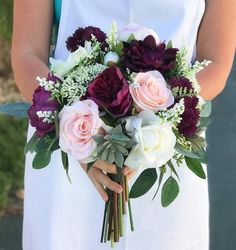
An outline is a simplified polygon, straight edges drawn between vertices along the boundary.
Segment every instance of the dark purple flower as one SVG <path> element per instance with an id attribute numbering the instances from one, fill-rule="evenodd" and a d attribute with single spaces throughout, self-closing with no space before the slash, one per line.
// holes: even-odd
<path id="1" fill-rule="evenodd" d="M 152 70 L 157 70 L 163 74 L 169 71 L 175 66 L 176 56 L 178 49 L 174 48 L 166 48 L 166 44 L 164 43 L 157 45 L 154 36 L 149 35 L 142 41 L 133 40 L 131 43 L 124 43 L 124 47 L 123 51 L 124 53 L 121 59 L 121 63 L 124 69 L 128 68 L 133 72 L 144 72 Z"/>
<path id="2" fill-rule="evenodd" d="M 67 49 L 71 52 L 73 52 L 77 50 L 79 46 L 84 46 L 85 42 L 85 41 L 89 41 L 92 39 L 92 35 L 94 35 L 96 37 L 97 41 L 101 43 L 102 44 L 102 48 L 103 50 L 108 46 L 106 42 L 106 38 L 107 38 L 106 34 L 98 28 L 97 27 L 89 26 L 85 28 L 83 28 L 79 27 L 74 33 L 74 34 L 67 39 L 66 44 Z"/>
<path id="3" fill-rule="evenodd" d="M 176 87 L 186 88 L 188 92 L 191 92 L 189 91 L 194 90 L 191 82 L 188 78 L 182 77 L 177 77 L 175 76 L 170 78 L 169 82 L 168 82 L 171 88 L 172 89 Z"/>
<path id="4" fill-rule="evenodd" d="M 178 127 L 180 133 L 184 135 L 186 137 L 192 137 L 195 133 L 197 129 L 197 124 L 199 120 L 200 116 L 200 113 L 198 109 L 196 108 L 198 104 L 198 98 L 196 97 L 184 97 L 185 109 L 184 113 L 182 115 L 182 119 Z"/>
<path id="5" fill-rule="evenodd" d="M 59 103 L 55 100 L 50 100 L 51 96 L 51 92 L 45 90 L 43 87 L 39 86 L 35 91 L 33 95 L 33 103 L 28 111 L 30 122 L 31 125 L 36 128 L 37 134 L 39 137 L 43 137 L 46 134 L 52 131 L 54 131 L 55 127 L 55 123 L 53 122 L 48 123 L 43 121 L 43 118 L 39 118 L 37 114 L 38 111 L 49 111 L 53 112 L 57 110 L 59 106 Z M 47 79 L 55 82 L 57 81 L 61 81 L 60 79 L 55 76 L 51 75 L 49 75 Z"/>
<path id="6" fill-rule="evenodd" d="M 130 109 L 132 100 L 131 96 L 129 92 L 129 88 L 128 83 L 124 77 L 121 71 L 118 67 L 113 66 L 104 70 L 103 72 L 99 74 L 97 78 L 92 82 L 90 84 L 87 91 L 86 97 L 93 100 L 100 108 L 105 108 L 115 117 L 121 117 L 125 115 Z"/>

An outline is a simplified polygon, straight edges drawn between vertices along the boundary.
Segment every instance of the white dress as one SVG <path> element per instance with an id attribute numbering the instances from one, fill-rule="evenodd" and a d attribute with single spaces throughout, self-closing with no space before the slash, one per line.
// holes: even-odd
<path id="1" fill-rule="evenodd" d="M 23 250 L 110 250 L 110 244 L 100 244 L 100 237 L 104 203 L 84 172 L 74 159 L 70 157 L 70 174 L 73 184 L 69 183 L 61 163 L 60 152 L 56 151 L 53 155 L 50 166 L 41 170 L 33 170 L 32 165 L 32 155 L 28 154 L 26 159 L 25 180 L 25 193 L 23 239 Z M 205 5 L 204 0 L 121 0 L 117 1 L 107 0 L 62 0 L 62 13 L 55 56 L 57 58 L 65 58 L 68 54 L 65 45 L 66 38 L 73 33 L 78 26 L 86 26 L 91 25 L 99 27 L 105 31 L 109 30 L 112 20 L 116 20 L 119 26 L 134 22 L 155 30 L 161 39 L 167 41 L 172 40 L 174 45 L 178 47 L 185 45 L 189 51 L 189 61 L 193 57 L 199 24 L 204 13 Z M 130 232 L 128 222 L 126 226 L 126 237 L 116 246 L 116 250 L 208 250 L 208 190 L 207 181 L 198 178 L 184 166 L 178 169 L 180 176 L 180 194 L 174 203 L 167 208 L 161 208 L 159 194 L 153 202 L 152 199 L 156 186 L 147 194 L 141 198 L 132 201 L 135 227 L 135 232 Z M 33 134 L 33 129 L 29 128 L 29 135 Z"/>

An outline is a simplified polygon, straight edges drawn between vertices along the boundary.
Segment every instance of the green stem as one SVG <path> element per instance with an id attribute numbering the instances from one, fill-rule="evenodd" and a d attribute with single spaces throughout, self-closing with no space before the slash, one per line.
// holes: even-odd
<path id="1" fill-rule="evenodd" d="M 119 223 L 120 235 L 121 237 L 124 236 L 124 222 L 123 207 L 123 197 L 122 199 L 123 194 L 119 194 L 118 199 L 119 197 Z"/>
<path id="2" fill-rule="evenodd" d="M 109 222 L 110 212 L 111 203 L 112 202 L 108 201 L 108 206 L 106 216 L 105 226 L 104 233 L 104 243 L 106 243 L 108 236 L 108 226 Z"/>
<path id="3" fill-rule="evenodd" d="M 104 231 L 105 227 L 106 217 L 107 210 L 108 202 L 106 202 L 104 210 L 103 221 L 102 228 L 101 239 L 101 243 L 105 242 L 104 241 Z"/>
<path id="4" fill-rule="evenodd" d="M 129 215 L 130 221 L 131 231 L 134 231 L 134 226 L 132 212 L 131 203 L 130 199 L 128 199 L 128 203 Z"/>

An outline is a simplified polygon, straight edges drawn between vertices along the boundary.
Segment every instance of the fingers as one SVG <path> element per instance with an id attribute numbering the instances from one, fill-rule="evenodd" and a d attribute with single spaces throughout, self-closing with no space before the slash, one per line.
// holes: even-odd
<path id="1" fill-rule="evenodd" d="M 102 184 L 96 181 L 93 182 L 93 183 L 95 187 L 99 193 L 102 198 L 105 202 L 108 201 L 108 195 L 104 188 Z"/>
<path id="2" fill-rule="evenodd" d="M 97 176 L 97 178 L 98 182 L 99 182 L 105 186 L 109 189 L 115 192 L 120 193 L 121 193 L 123 189 L 122 190 L 122 186 L 117 183 L 113 181 L 106 175 L 102 172 L 100 172 Z"/>
<path id="3" fill-rule="evenodd" d="M 110 164 L 106 162 L 101 160 L 97 160 L 94 164 L 94 168 L 95 167 L 108 173 L 116 174 L 114 173 L 118 172 L 116 170 L 116 166 L 112 164 Z"/>
<path id="4" fill-rule="evenodd" d="M 125 168 L 124 166 L 123 173 L 126 177 L 127 175 L 128 181 L 130 179 L 136 174 L 137 170 L 132 169 L 126 166 Z"/>

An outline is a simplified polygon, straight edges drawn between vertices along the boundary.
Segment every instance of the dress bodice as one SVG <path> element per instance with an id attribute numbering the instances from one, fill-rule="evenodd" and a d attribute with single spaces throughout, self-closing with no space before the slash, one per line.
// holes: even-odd
<path id="1" fill-rule="evenodd" d="M 109 30 L 112 20 L 116 21 L 119 27 L 126 25 L 133 22 L 151 28 L 156 31 L 161 40 L 167 41 L 172 40 L 174 46 L 179 47 L 184 46 L 188 48 L 189 58 L 190 60 L 194 53 L 194 49 L 197 37 L 198 30 L 205 8 L 205 0 L 121 0 L 117 1 L 105 0 L 62 0 L 62 10 L 55 56 L 57 58 L 65 58 L 68 53 L 65 47 L 65 41 L 69 35 L 73 33 L 78 26 L 86 26 L 91 25 L 99 27 L 105 32 Z"/>

